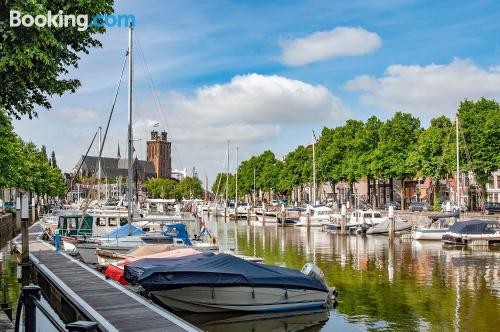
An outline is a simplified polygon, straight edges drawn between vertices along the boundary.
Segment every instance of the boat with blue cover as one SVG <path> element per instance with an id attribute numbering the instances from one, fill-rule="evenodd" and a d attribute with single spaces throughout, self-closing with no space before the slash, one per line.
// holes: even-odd
<path id="1" fill-rule="evenodd" d="M 497 221 L 485 220 L 468 220 L 470 221 L 457 222 L 453 224 L 442 238 L 442 241 L 447 244 L 462 245 L 469 245 L 475 242 L 481 243 L 485 245 L 496 245 L 500 244 L 500 226 Z"/>
<path id="2" fill-rule="evenodd" d="M 137 285 L 147 294 L 155 298 L 167 307 L 177 310 L 196 312 L 228 312 L 235 311 L 258 312 L 266 312 L 294 310 L 323 307 L 327 304 L 333 293 L 325 284 L 322 271 L 313 264 L 306 264 L 302 272 L 287 268 L 251 262 L 232 255 L 224 254 L 203 253 L 171 261 L 165 261 L 162 266 L 146 261 L 137 261 L 126 265 L 124 271 L 124 277 L 129 283 Z"/>

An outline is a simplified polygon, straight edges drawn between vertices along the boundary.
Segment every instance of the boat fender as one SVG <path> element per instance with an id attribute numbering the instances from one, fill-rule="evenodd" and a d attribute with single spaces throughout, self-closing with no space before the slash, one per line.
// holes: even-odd
<path id="1" fill-rule="evenodd" d="M 255 292 L 253 287 L 252 290 L 252 299 L 255 299 Z"/>
<path id="2" fill-rule="evenodd" d="M 213 286 L 212 289 L 212 294 L 211 292 L 212 299 L 215 299 L 215 294 Z"/>
<path id="3" fill-rule="evenodd" d="M 289 290 L 285 289 L 285 299 L 288 299 L 288 291 Z"/>

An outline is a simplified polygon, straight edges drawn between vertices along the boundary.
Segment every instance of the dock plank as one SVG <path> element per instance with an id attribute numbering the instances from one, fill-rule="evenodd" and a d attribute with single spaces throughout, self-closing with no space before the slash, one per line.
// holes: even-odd
<path id="1" fill-rule="evenodd" d="M 99 323 L 100 330 L 107 331 L 134 331 L 151 332 L 162 331 L 166 332 L 199 331 L 196 327 L 176 316 L 112 281 L 107 280 L 96 271 L 67 255 L 56 251 L 52 247 L 38 239 L 35 235 L 30 234 L 30 256 L 33 263 L 42 274 L 46 275 L 57 288 L 78 307 L 91 316 L 97 317 L 89 317 Z"/>

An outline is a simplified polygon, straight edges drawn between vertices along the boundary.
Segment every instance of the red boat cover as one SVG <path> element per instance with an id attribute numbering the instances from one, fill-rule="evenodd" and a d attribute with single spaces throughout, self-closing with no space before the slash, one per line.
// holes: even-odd
<path id="1" fill-rule="evenodd" d="M 123 285 L 127 285 L 128 283 L 124 278 L 124 266 L 131 262 L 138 261 L 142 259 L 163 259 L 176 258 L 188 256 L 201 253 L 200 251 L 190 248 L 182 248 L 180 249 L 172 250 L 153 254 L 139 257 L 133 257 L 117 262 L 109 264 L 107 268 L 104 273 L 106 277 L 111 278 L 119 282 Z"/>

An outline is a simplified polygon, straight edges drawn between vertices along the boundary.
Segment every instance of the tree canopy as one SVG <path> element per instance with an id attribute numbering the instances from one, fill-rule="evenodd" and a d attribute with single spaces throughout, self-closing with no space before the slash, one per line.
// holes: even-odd
<path id="1" fill-rule="evenodd" d="M 49 97 L 62 94 L 68 91 L 75 92 L 80 85 L 80 80 L 68 77 L 70 68 L 77 68 L 81 55 L 89 53 L 90 49 L 102 45 L 94 36 L 105 31 L 105 27 L 91 26 L 85 31 L 78 31 L 78 27 L 51 27 L 39 28 L 34 26 L 30 27 L 11 27 L 9 22 L 11 10 L 19 10 L 21 14 L 40 15 L 47 15 L 48 10 L 56 14 L 61 10 L 66 14 L 87 14 L 90 19 L 98 14 L 109 14 L 113 12 L 113 0 L 78 1 L 64 0 L 38 0 L 34 1 L 16 0 L 5 0 L 0 3 L 0 81 L 2 85 L 0 92 L 0 110 L 5 112 L 14 117 L 28 116 L 30 119 L 37 114 L 36 108 L 41 107 L 47 109 L 51 108 Z"/>

